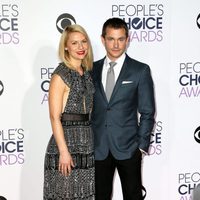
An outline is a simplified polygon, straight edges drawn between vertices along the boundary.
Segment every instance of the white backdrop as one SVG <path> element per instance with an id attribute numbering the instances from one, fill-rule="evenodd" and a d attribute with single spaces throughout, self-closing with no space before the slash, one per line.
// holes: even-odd
<path id="1" fill-rule="evenodd" d="M 194 189 L 200 182 L 200 162 L 198 158 L 200 143 L 200 123 L 199 118 L 200 106 L 199 102 L 200 94 L 200 0 L 187 1 L 175 0 L 168 1 L 156 0 L 137 0 L 133 1 L 123 0 L 92 1 L 86 0 L 62 0 L 58 1 L 38 0 L 21 1 L 17 0 L 1 0 L 0 5 L 0 129 L 0 195 L 10 200 L 42 200 L 43 174 L 43 166 L 45 150 L 51 133 L 48 111 L 48 85 L 51 74 L 58 63 L 57 50 L 60 37 L 58 27 L 62 27 L 64 23 L 78 23 L 86 29 L 91 39 L 95 60 L 102 58 L 105 52 L 100 40 L 101 28 L 106 19 L 112 17 L 120 17 L 128 23 L 130 30 L 130 44 L 127 53 L 134 58 L 150 65 L 155 86 L 157 112 L 155 129 L 152 133 L 152 141 L 148 156 L 143 159 L 143 183 L 147 190 L 147 200 L 190 200 Z M 122 200 L 121 188 L 118 176 L 116 173 L 114 187 L 113 200 Z"/>

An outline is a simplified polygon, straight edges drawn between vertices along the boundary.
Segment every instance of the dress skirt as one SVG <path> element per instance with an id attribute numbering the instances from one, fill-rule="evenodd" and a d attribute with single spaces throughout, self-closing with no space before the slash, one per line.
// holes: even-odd
<path id="1" fill-rule="evenodd" d="M 53 135 L 52 135 L 48 144 L 45 156 L 44 167 L 44 189 L 43 187 L 44 200 L 95 200 L 94 172 L 94 154 L 93 139 L 93 135 L 91 127 L 89 120 L 62 120 L 62 124 L 64 132 L 64 135 L 69 151 L 71 154 L 75 166 L 72 170 L 71 174 L 67 176 L 62 175 L 58 170 L 59 158 L 59 154 L 55 139 Z"/>

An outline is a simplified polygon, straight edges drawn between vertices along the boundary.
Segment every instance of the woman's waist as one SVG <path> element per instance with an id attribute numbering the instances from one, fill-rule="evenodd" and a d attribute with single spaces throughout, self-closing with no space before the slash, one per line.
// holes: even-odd
<path id="1" fill-rule="evenodd" d="M 74 113 L 62 113 L 61 118 L 61 123 L 64 125 L 89 125 L 90 123 L 90 117 L 89 113 L 84 114 Z"/>
<path id="2" fill-rule="evenodd" d="M 84 114 L 76 113 L 69 113 L 63 112 L 65 113 L 62 113 L 61 117 L 61 121 L 89 121 L 90 116 L 89 113 Z"/>

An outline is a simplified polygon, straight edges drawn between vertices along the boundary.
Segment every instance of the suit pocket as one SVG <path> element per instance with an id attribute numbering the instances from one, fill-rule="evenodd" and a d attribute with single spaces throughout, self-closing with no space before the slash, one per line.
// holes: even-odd
<path id="1" fill-rule="evenodd" d="M 121 86 L 121 87 L 125 88 L 123 87 L 135 87 L 135 82 L 130 82 L 126 81 L 128 82 L 122 81 Z"/>
<path id="2" fill-rule="evenodd" d="M 120 84 L 122 85 L 119 87 L 118 93 L 122 101 L 125 101 L 123 100 L 127 101 L 129 99 L 133 99 L 131 100 L 135 99 L 135 95 L 137 94 L 137 84 L 136 86 L 135 82 L 131 82 L 133 83 Z"/>

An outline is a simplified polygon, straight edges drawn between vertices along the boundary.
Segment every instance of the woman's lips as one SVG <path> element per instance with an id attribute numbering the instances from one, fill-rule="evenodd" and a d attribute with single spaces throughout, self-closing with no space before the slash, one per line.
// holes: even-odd
<path id="1" fill-rule="evenodd" d="M 84 55 L 85 53 L 85 51 L 80 51 L 76 53 L 79 55 Z"/>

